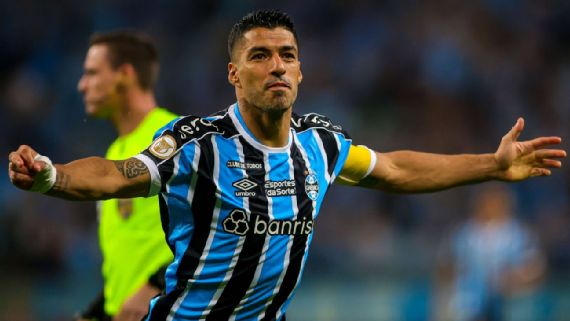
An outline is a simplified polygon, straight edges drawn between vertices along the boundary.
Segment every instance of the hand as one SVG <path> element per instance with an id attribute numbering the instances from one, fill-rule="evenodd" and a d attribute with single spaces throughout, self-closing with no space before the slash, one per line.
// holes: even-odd
<path id="1" fill-rule="evenodd" d="M 34 182 L 34 178 L 35 174 L 43 170 L 46 165 L 44 162 L 38 161 L 34 161 L 34 157 L 39 154 L 30 147 L 25 145 L 21 145 L 18 150 L 9 154 L 9 177 L 12 183 L 17 187 L 26 190 L 30 190 Z"/>
<path id="2" fill-rule="evenodd" d="M 528 141 L 518 142 L 517 140 L 524 127 L 524 118 L 519 118 L 513 127 L 502 139 L 497 151 L 495 152 L 494 156 L 500 170 L 499 179 L 507 181 L 516 181 L 523 180 L 529 177 L 544 176 L 551 175 L 551 168 L 561 168 L 561 162 L 552 158 L 566 158 L 566 151 L 558 149 L 543 149 L 546 145 L 558 144 L 562 141 L 560 137 L 540 137 Z"/>
<path id="3" fill-rule="evenodd" d="M 160 290 L 148 284 L 145 284 L 133 295 L 126 300 L 122 306 L 120 311 L 113 319 L 113 321 L 140 321 L 148 312 L 150 299 L 160 293 Z"/>

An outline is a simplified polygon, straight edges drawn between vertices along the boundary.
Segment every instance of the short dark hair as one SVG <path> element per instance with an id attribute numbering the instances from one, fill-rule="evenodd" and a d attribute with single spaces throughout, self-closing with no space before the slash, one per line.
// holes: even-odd
<path id="1" fill-rule="evenodd" d="M 109 51 L 109 61 L 112 67 L 116 69 L 123 64 L 128 63 L 133 66 L 137 74 L 140 87 L 145 90 L 152 90 L 158 79 L 159 67 L 159 57 L 157 49 L 153 39 L 149 36 L 140 32 L 124 30 L 93 34 L 90 40 L 90 46 L 102 44 L 108 47 Z"/>
<path id="2" fill-rule="evenodd" d="M 289 31 L 293 34 L 298 46 L 298 39 L 293 22 L 288 14 L 272 9 L 262 9 L 250 13 L 245 16 L 233 26 L 229 34 L 228 41 L 228 53 L 231 61 L 233 51 L 236 44 L 243 36 L 248 31 L 254 28 L 260 27 L 264 28 L 273 29 L 279 27 L 281 27 Z"/>

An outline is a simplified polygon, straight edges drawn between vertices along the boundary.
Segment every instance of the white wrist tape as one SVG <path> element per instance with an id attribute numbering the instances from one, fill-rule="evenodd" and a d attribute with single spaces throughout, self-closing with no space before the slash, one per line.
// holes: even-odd
<path id="1" fill-rule="evenodd" d="M 34 175 L 34 182 L 30 190 L 31 191 L 36 192 L 45 193 L 51 189 L 55 183 L 57 174 L 56 169 L 53 165 L 51 161 L 48 157 L 38 154 L 34 157 L 34 161 L 40 161 L 46 164 L 44 168 L 39 172 Z"/>

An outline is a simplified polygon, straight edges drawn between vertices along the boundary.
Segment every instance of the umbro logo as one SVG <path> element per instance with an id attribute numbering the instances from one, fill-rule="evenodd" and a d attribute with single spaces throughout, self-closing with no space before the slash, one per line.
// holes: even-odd
<path id="1" fill-rule="evenodd" d="M 244 178 L 240 180 L 233 183 L 232 186 L 233 186 L 243 191 L 247 191 L 257 186 L 258 185 L 254 182 L 246 178 Z"/>
<path id="2" fill-rule="evenodd" d="M 258 184 L 246 178 L 237 181 L 232 184 L 232 186 L 240 190 L 235 192 L 235 196 L 240 197 L 251 197 L 256 195 L 256 191 L 249 191 L 252 189 L 258 186 Z"/>

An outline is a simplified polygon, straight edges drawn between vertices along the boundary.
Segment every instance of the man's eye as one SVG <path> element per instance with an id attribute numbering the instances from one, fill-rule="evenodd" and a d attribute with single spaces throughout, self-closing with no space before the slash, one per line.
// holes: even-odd
<path id="1" fill-rule="evenodd" d="M 292 60 L 296 58 L 296 56 L 292 53 L 285 53 L 284 55 L 283 53 L 283 58 L 290 60 Z"/>
<path id="2" fill-rule="evenodd" d="M 260 60 L 265 58 L 265 55 L 261 53 L 257 53 L 259 54 L 255 54 L 250 58 L 253 60 Z"/>

